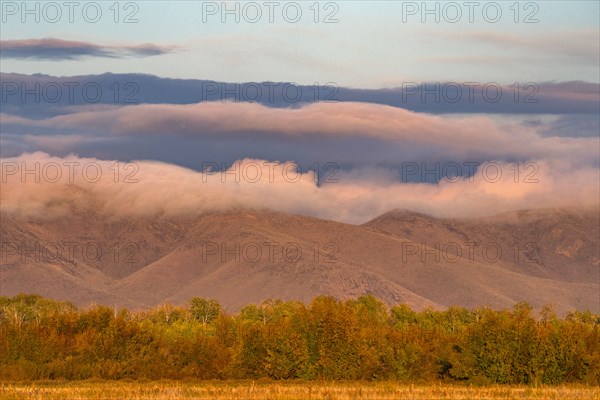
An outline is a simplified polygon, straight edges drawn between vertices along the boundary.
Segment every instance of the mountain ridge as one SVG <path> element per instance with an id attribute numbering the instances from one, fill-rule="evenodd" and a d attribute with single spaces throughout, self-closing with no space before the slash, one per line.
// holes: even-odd
<path id="1" fill-rule="evenodd" d="M 361 225 L 355 225 L 269 210 L 236 209 L 190 217 L 165 218 L 129 217 L 119 220 L 104 219 L 93 213 L 74 214 L 49 221 L 19 219 L 4 213 L 0 214 L 3 254 L 0 265 L 0 296 L 13 295 L 20 292 L 35 293 L 84 305 L 91 302 L 136 308 L 146 308 L 165 302 L 181 304 L 196 296 L 217 298 L 229 311 L 270 298 L 308 301 L 319 295 L 347 298 L 368 294 L 376 295 L 389 304 L 404 302 L 417 309 L 426 307 L 443 308 L 453 305 L 472 307 L 488 305 L 496 308 L 509 307 L 519 301 L 527 301 L 537 309 L 552 303 L 560 313 L 579 308 L 597 312 L 600 308 L 599 211 L 572 209 L 544 209 L 522 210 L 481 218 L 438 218 L 408 210 L 391 210 Z M 528 249 L 527 242 L 536 245 Z"/>

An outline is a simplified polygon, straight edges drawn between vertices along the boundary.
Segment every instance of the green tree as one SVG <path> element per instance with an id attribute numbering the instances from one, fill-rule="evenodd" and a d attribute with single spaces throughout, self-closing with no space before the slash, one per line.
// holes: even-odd
<path id="1" fill-rule="evenodd" d="M 212 299 L 207 299 L 195 297 L 190 300 L 191 302 L 190 311 L 193 317 L 196 321 L 200 321 L 204 325 L 210 324 L 213 321 L 218 317 L 221 311 L 221 306 L 216 300 Z"/>

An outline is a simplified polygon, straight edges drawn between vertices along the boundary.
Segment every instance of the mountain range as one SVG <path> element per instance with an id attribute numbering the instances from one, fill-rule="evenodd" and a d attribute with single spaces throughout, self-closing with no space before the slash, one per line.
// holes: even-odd
<path id="1" fill-rule="evenodd" d="M 94 303 L 141 309 L 163 303 L 184 304 L 194 297 L 216 298 L 228 311 L 235 311 L 245 305 L 271 299 L 309 301 L 317 295 L 329 295 L 342 299 L 372 294 L 391 304 L 406 303 L 417 310 L 429 307 L 441 309 L 454 305 L 473 307 L 488 305 L 495 308 L 510 307 L 521 300 L 537 309 L 550 304 L 560 313 L 576 309 L 600 313 L 600 213 L 597 209 L 569 209 L 522 210 L 481 218 L 439 218 L 406 210 L 393 210 L 361 225 L 355 225 L 274 211 L 241 209 L 183 217 L 108 217 L 98 212 L 76 212 L 57 218 L 20 218 L 4 212 L 0 215 L 1 254 L 0 269 L 0 296 L 10 296 L 19 293 L 35 293 L 85 306 Z"/>

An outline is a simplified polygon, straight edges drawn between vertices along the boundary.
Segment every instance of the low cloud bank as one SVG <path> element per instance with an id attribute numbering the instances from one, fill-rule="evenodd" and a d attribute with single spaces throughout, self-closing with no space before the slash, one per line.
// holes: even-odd
<path id="1" fill-rule="evenodd" d="M 492 162 L 480 165 L 472 177 L 443 180 L 436 184 L 398 182 L 390 171 L 374 169 L 352 170 L 329 176 L 322 184 L 317 184 L 314 171 L 298 172 L 294 163 L 247 159 L 241 160 L 224 172 L 200 172 L 161 162 L 141 161 L 128 163 L 71 156 L 60 158 L 37 152 L 2 160 L 1 212 L 24 218 L 56 218 L 73 213 L 94 213 L 110 218 L 133 216 L 188 216 L 237 208 L 265 208 L 352 223 L 361 223 L 395 208 L 404 208 L 437 216 L 454 217 L 484 216 L 517 209 L 582 206 L 598 206 L 600 173 L 598 168 L 575 166 L 566 161 L 535 160 L 525 169 L 520 167 L 517 173 L 513 164 L 502 162 Z"/>

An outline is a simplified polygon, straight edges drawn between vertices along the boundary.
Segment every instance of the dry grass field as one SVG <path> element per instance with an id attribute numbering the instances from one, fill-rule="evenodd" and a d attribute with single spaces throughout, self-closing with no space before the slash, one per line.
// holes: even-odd
<path id="1" fill-rule="evenodd" d="M 78 400 L 89 399 L 127 399 L 136 400 L 149 399 L 256 400 L 386 400 L 390 399 L 415 400 L 432 400 L 436 399 L 453 400 L 492 399 L 579 400 L 595 400 L 600 398 L 600 387 L 572 386 L 544 387 L 502 386 L 471 387 L 455 385 L 415 385 L 386 382 L 373 383 L 361 382 L 329 383 L 331 382 L 305 383 L 293 382 L 283 383 L 236 381 L 232 382 L 184 382 L 162 381 L 135 382 L 113 381 L 105 382 L 95 381 L 70 382 L 0 383 L 0 399 Z"/>

